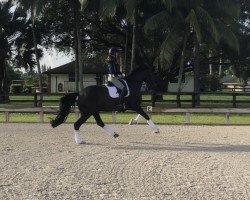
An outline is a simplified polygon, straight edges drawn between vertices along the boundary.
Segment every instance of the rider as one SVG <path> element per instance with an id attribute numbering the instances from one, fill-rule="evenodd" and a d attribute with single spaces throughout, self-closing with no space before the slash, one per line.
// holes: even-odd
<path id="1" fill-rule="evenodd" d="M 106 61 L 108 64 L 108 81 L 110 82 L 114 85 L 119 89 L 122 91 L 119 94 L 119 103 L 117 106 L 117 110 L 120 111 L 125 111 L 124 98 L 126 92 L 126 88 L 125 87 L 119 80 L 120 77 L 122 77 L 122 73 L 120 72 L 119 65 L 117 61 L 117 54 L 119 51 L 119 49 L 114 47 L 113 47 L 109 49 L 109 54 L 106 60 Z"/>

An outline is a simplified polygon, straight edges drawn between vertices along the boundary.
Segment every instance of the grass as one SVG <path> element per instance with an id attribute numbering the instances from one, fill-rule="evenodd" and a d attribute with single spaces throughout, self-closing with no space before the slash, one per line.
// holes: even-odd
<path id="1" fill-rule="evenodd" d="M 231 95 L 207 94 L 203 94 L 205 95 L 201 95 L 201 105 L 198 107 L 219 108 L 224 108 L 228 107 L 228 108 L 232 107 L 232 97 Z M 11 103 L 9 104 L 0 104 L 1 109 L 2 108 L 24 108 L 33 107 L 34 105 L 34 96 L 22 96 L 18 95 L 16 96 L 10 96 Z M 163 101 L 157 101 L 156 104 L 157 107 L 173 108 L 176 107 L 176 95 L 172 95 L 165 94 L 167 95 L 163 95 Z M 43 98 L 44 102 L 43 103 L 44 106 L 58 106 L 59 102 L 59 99 L 63 96 L 61 95 L 53 95 L 49 96 L 44 95 Z M 246 108 L 250 107 L 250 96 L 237 96 L 237 107 L 240 108 Z M 191 107 L 191 99 L 192 99 L 191 95 L 181 95 L 181 100 L 186 101 L 190 101 L 188 102 L 181 102 L 182 107 L 184 108 Z M 142 106 L 152 105 L 151 104 L 151 96 L 149 95 L 143 95 L 142 100 L 148 102 L 142 102 Z M 219 102 L 221 101 L 227 101 L 225 102 Z M 241 101 L 246 101 L 244 102 L 239 102 Z"/>
<path id="2" fill-rule="evenodd" d="M 225 114 L 191 114 L 191 124 L 200 125 L 218 125 L 225 124 Z M 184 114 L 173 114 L 154 114 L 152 117 L 153 121 L 159 124 L 184 124 Z M 39 114 L 30 114 L 12 113 L 10 119 L 11 122 L 39 122 Z M 235 125 L 250 125 L 250 114 L 232 114 L 230 117 L 230 124 Z M 117 113 L 116 123 L 128 123 L 130 119 L 135 118 L 136 113 Z M 102 113 L 101 116 L 105 123 L 112 123 L 112 117 L 111 113 Z M 66 123 L 71 123 L 75 122 L 75 116 L 72 112 L 67 119 Z M 49 122 L 50 120 L 55 118 L 55 115 L 49 114 L 45 114 L 45 122 Z M 6 119 L 3 113 L 0 113 L 0 122 L 2 122 Z M 92 116 L 87 122 L 90 123 L 96 123 Z M 142 119 L 140 123 L 146 123 L 146 119 Z"/>
<path id="3" fill-rule="evenodd" d="M 200 107 L 207 108 L 232 108 L 232 96 L 227 95 L 209 94 L 201 95 L 201 100 L 218 101 L 218 102 L 202 102 Z M 191 124 L 225 124 L 225 114 L 192 114 L 191 119 Z M 0 108 L 27 108 L 34 107 L 34 102 L 33 104 L 34 96 L 10 96 L 11 104 L 0 104 Z M 184 124 L 184 114 L 173 114 L 169 113 L 167 114 L 154 114 L 153 118 L 156 123 L 177 124 Z M 39 114 L 23 114 L 11 114 L 11 122 L 39 122 Z M 250 124 L 250 115 L 244 114 L 232 114 L 230 117 L 230 124 Z M 176 108 L 175 95 L 163 95 L 164 102 L 156 102 L 156 107 L 172 108 Z M 44 101 L 43 106 L 58 106 L 59 104 L 60 95 L 48 96 L 43 97 Z M 117 123 L 127 123 L 130 119 L 135 117 L 135 114 L 131 113 L 117 114 Z M 250 108 L 250 96 L 238 96 L 236 101 L 249 101 L 249 103 L 237 103 L 237 108 Z M 104 122 L 111 123 L 112 121 L 112 117 L 110 113 L 101 113 Z M 150 95 L 143 95 L 142 99 L 148 102 L 142 102 L 142 106 L 145 107 L 152 104 L 150 103 L 151 97 Z M 76 120 L 74 114 L 70 114 L 66 122 L 72 123 Z M 191 102 L 182 102 L 182 108 L 191 108 Z M 49 122 L 56 115 L 45 115 L 45 122 Z M 181 98 L 183 100 L 191 100 L 191 95 L 182 95 Z M 0 121 L 4 121 L 5 117 L 3 113 L 0 113 Z M 95 119 L 91 118 L 87 121 L 93 123 Z M 225 103 L 219 102 L 220 100 L 229 101 Z M 142 123 L 146 123 L 146 121 L 142 119 Z"/>

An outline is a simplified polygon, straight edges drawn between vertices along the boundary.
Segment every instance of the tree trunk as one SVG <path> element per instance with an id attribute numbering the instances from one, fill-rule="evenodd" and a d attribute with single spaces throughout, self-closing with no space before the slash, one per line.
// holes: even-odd
<path id="1" fill-rule="evenodd" d="M 223 72 L 222 67 L 222 58 L 220 58 L 219 61 L 219 78 L 222 78 L 222 70 Z"/>
<path id="2" fill-rule="evenodd" d="M 130 70 L 132 71 L 134 69 L 135 65 L 135 57 L 136 47 L 137 33 L 136 35 L 137 31 L 137 9 L 134 9 L 133 18 L 134 18 L 133 31 L 132 46 L 131 61 L 131 65 Z"/>
<path id="3" fill-rule="evenodd" d="M 38 72 L 39 78 L 39 84 L 40 98 L 39 105 L 37 106 L 42 107 L 43 96 L 42 93 L 43 92 L 42 89 L 43 88 L 42 85 L 42 76 L 40 64 L 38 53 L 37 44 L 37 42 L 35 28 L 35 22 L 34 9 L 32 5 L 31 9 L 32 25 L 32 29 L 33 43 L 35 51 L 35 55 L 36 59 Z"/>
<path id="4" fill-rule="evenodd" d="M 177 94 L 176 98 L 177 102 L 177 107 L 181 107 L 180 96 L 181 90 L 181 86 L 182 80 L 184 69 L 186 48 L 187 38 L 187 33 L 184 37 L 183 44 L 183 48 L 181 56 L 180 66 L 178 78 Z"/>
<path id="5" fill-rule="evenodd" d="M 6 83 L 6 67 L 5 60 L 2 60 L 1 58 L 0 63 L 0 103 L 2 104 L 9 103 L 9 99 Z"/>
<path id="6" fill-rule="evenodd" d="M 84 87 L 83 82 L 83 66 L 82 53 L 82 49 L 81 38 L 79 22 L 80 18 L 79 14 L 79 10 L 78 1 L 75 1 L 74 7 L 75 19 L 76 34 L 77 48 L 78 56 L 77 56 L 78 58 L 77 63 L 78 61 L 79 69 L 79 78 L 80 86 L 79 90 L 82 91 Z"/>
<path id="7" fill-rule="evenodd" d="M 213 73 L 212 64 L 209 64 L 209 75 L 212 75 Z M 212 52 L 213 51 L 209 50 L 209 58 L 212 57 Z"/>
<path id="8" fill-rule="evenodd" d="M 125 56 L 124 61 L 124 69 L 125 69 L 124 73 L 127 74 L 128 74 L 129 71 L 128 60 L 129 44 L 129 40 L 130 36 L 129 38 L 130 30 L 130 24 L 128 21 L 126 33 L 126 38 L 125 51 L 124 58 Z"/>
<path id="9" fill-rule="evenodd" d="M 195 39 L 195 50 L 194 54 L 195 52 L 194 68 L 194 91 L 195 97 L 194 97 L 195 102 L 195 106 L 199 106 L 200 104 L 200 71 L 199 67 L 200 61 L 200 45 L 196 37 Z"/>
<path id="10" fill-rule="evenodd" d="M 77 33 L 76 29 L 77 30 L 75 26 L 74 35 L 74 41 L 75 45 L 74 43 L 75 57 L 75 88 L 76 92 L 79 92 L 79 64 L 78 59 L 79 61 L 78 56 L 78 48 L 77 41 L 78 43 L 77 38 Z"/>
<path id="11" fill-rule="evenodd" d="M 83 82 L 83 67 L 82 52 L 82 47 L 81 43 L 80 28 L 78 22 L 77 25 L 77 32 L 78 48 L 78 57 L 79 71 L 79 75 L 80 87 L 80 91 L 82 91 L 84 87 Z"/>

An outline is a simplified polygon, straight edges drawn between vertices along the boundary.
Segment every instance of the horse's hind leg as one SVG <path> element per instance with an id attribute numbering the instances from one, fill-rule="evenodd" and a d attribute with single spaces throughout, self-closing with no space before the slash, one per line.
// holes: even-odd
<path id="1" fill-rule="evenodd" d="M 136 112 L 146 119 L 149 126 L 153 128 L 153 132 L 155 133 L 159 133 L 159 129 L 146 113 L 144 111 L 141 107 L 137 107 L 139 108 L 135 109 Z"/>
<path id="2" fill-rule="evenodd" d="M 141 116 L 142 115 L 138 114 L 135 119 L 131 119 L 129 122 L 129 126 L 130 125 L 138 124 L 140 121 Z"/>
<path id="3" fill-rule="evenodd" d="M 109 126 L 105 125 L 101 118 L 99 113 L 93 115 L 96 121 L 97 125 L 103 128 L 107 133 L 116 138 L 117 137 L 119 136 L 117 133 L 112 130 Z"/>
<path id="4" fill-rule="evenodd" d="M 82 124 L 85 123 L 90 116 L 91 115 L 85 115 L 81 114 L 81 116 L 74 124 L 74 130 L 75 140 L 77 144 L 83 144 L 85 143 L 81 137 L 79 133 L 79 130 Z"/>

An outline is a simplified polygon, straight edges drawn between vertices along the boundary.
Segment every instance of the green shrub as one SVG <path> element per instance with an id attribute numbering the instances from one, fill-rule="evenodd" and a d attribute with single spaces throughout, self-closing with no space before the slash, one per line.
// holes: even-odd
<path id="1" fill-rule="evenodd" d="M 218 75 L 204 75 L 206 76 L 202 76 L 200 84 L 200 89 L 202 92 L 205 91 L 216 91 L 221 90 L 221 84 L 220 84 Z"/>
<path id="2" fill-rule="evenodd" d="M 11 84 L 10 89 L 11 93 L 21 93 L 23 89 L 23 88 L 22 84 Z"/>
<path id="3" fill-rule="evenodd" d="M 22 92 L 25 93 L 31 93 L 32 91 L 32 85 L 24 85 L 23 88 Z"/>

